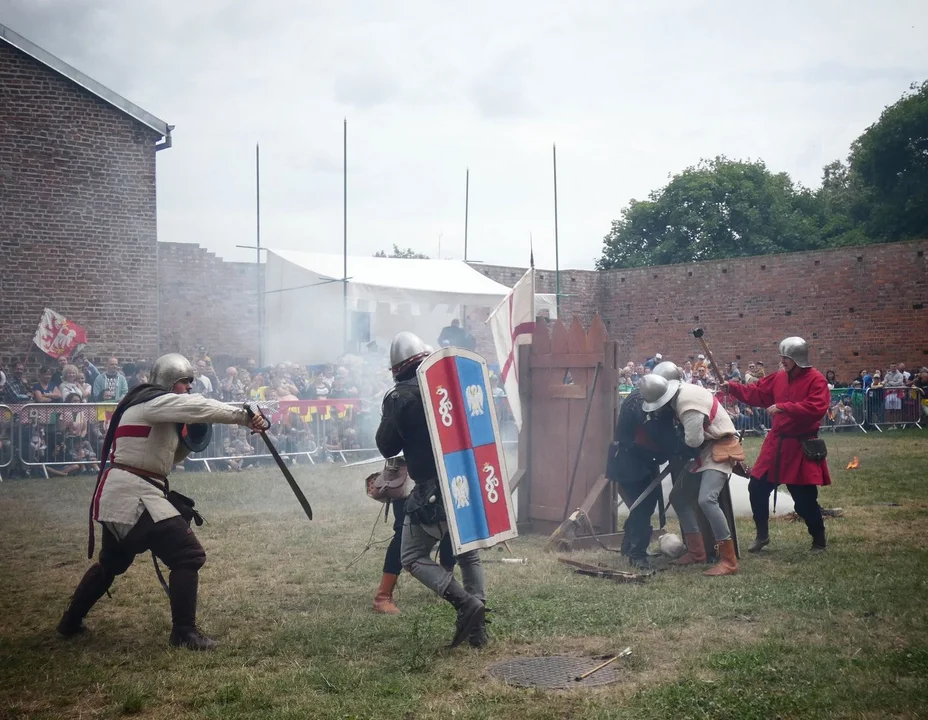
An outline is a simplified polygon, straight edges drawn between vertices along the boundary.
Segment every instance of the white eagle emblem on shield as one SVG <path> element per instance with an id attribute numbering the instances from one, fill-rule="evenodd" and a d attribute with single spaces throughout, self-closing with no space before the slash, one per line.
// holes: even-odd
<path id="1" fill-rule="evenodd" d="M 451 488 L 451 492 L 454 499 L 456 508 L 459 509 L 469 506 L 469 485 L 466 477 L 462 475 L 458 475 L 452 479 L 450 484 Z"/>
<path id="2" fill-rule="evenodd" d="M 478 385 L 474 384 L 466 387 L 466 398 L 470 414 L 472 417 L 484 414 L 484 409 L 485 399 L 483 389 Z"/>

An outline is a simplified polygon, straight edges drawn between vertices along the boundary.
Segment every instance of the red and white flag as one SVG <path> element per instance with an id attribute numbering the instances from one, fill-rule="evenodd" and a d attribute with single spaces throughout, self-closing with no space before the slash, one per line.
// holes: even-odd
<path id="1" fill-rule="evenodd" d="M 76 349 L 88 343 L 85 328 L 69 320 L 53 310 L 46 308 L 41 319 L 34 337 L 34 343 L 44 352 L 53 358 L 70 357 Z"/>
<path id="2" fill-rule="evenodd" d="M 490 315 L 487 321 L 491 329 L 500 369 L 500 375 L 514 420 L 518 428 L 522 428 L 522 418 L 519 391 L 517 352 L 517 346 L 531 343 L 535 320 L 534 300 L 535 296 L 534 279 L 534 269 L 530 268 L 515 285 L 503 301 Z"/>

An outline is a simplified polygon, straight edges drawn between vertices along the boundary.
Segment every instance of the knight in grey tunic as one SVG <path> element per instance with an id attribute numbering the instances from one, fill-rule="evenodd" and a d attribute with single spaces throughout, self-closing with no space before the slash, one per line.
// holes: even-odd
<path id="1" fill-rule="evenodd" d="M 270 426 L 259 412 L 251 420 L 246 410 L 188 393 L 195 373 L 191 364 L 183 355 L 171 354 L 160 357 L 152 366 L 151 383 L 134 387 L 115 409 L 105 440 L 100 471 L 90 507 L 90 540 L 87 557 L 93 557 L 94 521 L 102 525 L 102 545 L 97 562 L 87 570 L 59 624 L 58 633 L 65 638 L 85 631 L 83 618 L 110 587 L 116 576 L 125 572 L 139 553 L 150 551 L 170 569 L 169 590 L 172 619 L 171 644 L 195 650 L 213 650 L 218 644 L 200 632 L 195 623 L 199 568 L 205 563 L 205 552 L 188 524 L 195 515 L 192 500 L 170 491 L 167 477 L 174 465 L 183 460 L 196 445 L 190 438 L 200 434 L 203 445 L 208 441 L 210 424 L 216 423 L 245 425 L 258 432 Z"/>

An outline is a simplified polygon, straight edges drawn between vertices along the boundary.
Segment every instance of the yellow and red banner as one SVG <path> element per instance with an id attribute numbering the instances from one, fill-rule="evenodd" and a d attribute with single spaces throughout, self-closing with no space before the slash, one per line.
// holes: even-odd
<path id="1" fill-rule="evenodd" d="M 351 421 L 352 413 L 358 408 L 360 401 L 356 399 L 334 399 L 332 400 L 314 400 L 280 401 L 277 413 L 274 413 L 274 421 L 288 422 L 290 415 L 297 415 L 305 422 L 310 422 L 315 419 L 329 420 L 334 419 Z"/>

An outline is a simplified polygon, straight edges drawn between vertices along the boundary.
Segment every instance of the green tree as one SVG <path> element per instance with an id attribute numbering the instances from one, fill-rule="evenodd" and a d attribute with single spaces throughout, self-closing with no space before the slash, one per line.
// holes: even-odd
<path id="1" fill-rule="evenodd" d="M 388 255 L 385 251 L 379 251 L 375 253 L 374 257 L 388 258 L 421 259 L 430 259 L 428 255 L 416 252 L 412 248 L 400 249 L 398 245 L 394 244 L 392 252 Z"/>
<path id="2" fill-rule="evenodd" d="M 604 239 L 603 255 L 596 263 L 597 269 L 658 265 L 811 249 L 822 246 L 818 214 L 818 201 L 814 193 L 794 183 L 787 173 L 771 173 L 762 161 L 739 161 L 717 156 L 714 160 L 705 160 L 673 177 L 667 186 L 651 193 L 647 201 L 632 200 Z"/>
<path id="3" fill-rule="evenodd" d="M 891 241 L 928 236 L 928 80 L 919 85 L 914 83 L 899 101 L 885 108 L 877 122 L 872 125 L 853 143 L 849 159 L 850 172 L 860 185 L 860 193 L 855 202 L 855 213 L 864 221 L 868 235 L 886 241 Z"/>
<path id="4" fill-rule="evenodd" d="M 867 235 L 861 221 L 861 185 L 859 179 L 844 162 L 837 160 L 823 167 L 822 185 L 815 195 L 816 205 L 811 210 L 817 215 L 822 241 L 825 246 L 834 247 L 863 244 L 872 241 Z"/>

